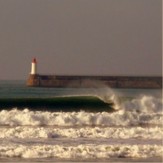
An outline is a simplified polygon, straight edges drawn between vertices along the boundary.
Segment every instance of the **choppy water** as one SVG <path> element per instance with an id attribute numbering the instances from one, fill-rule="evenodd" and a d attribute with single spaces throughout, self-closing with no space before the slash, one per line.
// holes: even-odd
<path id="1" fill-rule="evenodd" d="M 105 111 L 98 111 L 95 106 L 95 111 L 89 111 L 82 107 L 82 105 L 78 111 L 48 111 L 48 104 L 47 109 L 41 110 L 42 109 L 35 110 L 29 107 L 23 107 L 1 108 L 0 115 L 0 161 L 12 162 L 14 159 L 18 161 L 27 160 L 37 160 L 38 162 L 45 161 L 100 161 L 105 161 L 121 159 L 142 160 L 144 159 L 161 161 L 163 152 L 162 140 L 163 136 L 163 128 L 162 124 L 163 120 L 162 103 L 162 90 L 124 89 L 117 89 L 103 88 L 91 89 L 51 88 L 30 88 L 26 87 L 24 81 L 0 81 L 0 99 L 23 98 L 51 98 L 67 96 L 71 97 L 75 95 L 80 96 L 95 96 L 105 103 L 111 102 L 114 103 L 113 107 L 115 111 L 109 113 L 105 107 Z"/>

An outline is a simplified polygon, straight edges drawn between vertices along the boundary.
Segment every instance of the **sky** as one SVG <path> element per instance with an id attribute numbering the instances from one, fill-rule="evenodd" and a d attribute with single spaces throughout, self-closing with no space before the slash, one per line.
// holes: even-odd
<path id="1" fill-rule="evenodd" d="M 155 76 L 162 75 L 162 0 L 0 0 L 0 80 L 8 80 L 27 79 L 30 73 L 31 65 L 31 60 L 36 56 L 38 64 L 38 73 L 42 74 L 63 75 L 97 75 L 148 76 Z"/>

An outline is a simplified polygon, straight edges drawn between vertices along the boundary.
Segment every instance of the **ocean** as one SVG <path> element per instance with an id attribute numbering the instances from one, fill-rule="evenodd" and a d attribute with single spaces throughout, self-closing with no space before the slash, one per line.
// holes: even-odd
<path id="1" fill-rule="evenodd" d="M 163 148 L 162 144 L 163 133 L 162 90 L 160 89 L 112 89 L 107 87 L 79 89 L 80 88 L 36 88 L 26 87 L 25 81 L 0 81 L 0 162 L 48 162 L 162 162 Z"/>

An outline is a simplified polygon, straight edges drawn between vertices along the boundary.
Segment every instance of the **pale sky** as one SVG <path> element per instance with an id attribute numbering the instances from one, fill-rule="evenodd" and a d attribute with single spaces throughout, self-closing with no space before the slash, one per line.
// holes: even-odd
<path id="1" fill-rule="evenodd" d="M 131 76 L 142 75 L 146 76 L 155 75 L 162 75 L 162 0 L 0 0 L 0 80 L 5 79 L 26 79 L 30 72 L 32 58 L 36 57 L 38 61 L 38 70 L 40 74 L 54 74 L 91 75 L 127 75 Z"/>

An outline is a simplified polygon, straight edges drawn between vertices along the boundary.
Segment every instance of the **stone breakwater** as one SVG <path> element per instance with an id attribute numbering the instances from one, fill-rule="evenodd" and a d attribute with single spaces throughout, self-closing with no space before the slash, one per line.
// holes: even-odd
<path id="1" fill-rule="evenodd" d="M 27 86 L 36 87 L 62 87 L 81 88 L 90 88 L 90 87 L 94 88 L 103 87 L 107 86 L 113 88 L 140 88 L 145 89 L 143 88 L 152 89 L 161 89 L 162 87 L 162 77 L 158 76 L 153 77 L 149 76 L 148 77 L 142 76 L 86 76 L 58 75 L 41 75 L 38 74 L 34 75 L 30 75 L 27 81 Z"/>

